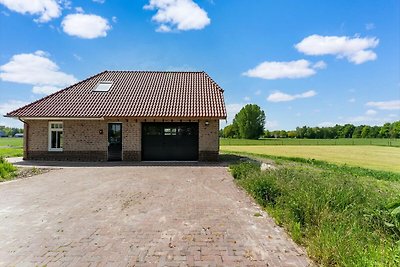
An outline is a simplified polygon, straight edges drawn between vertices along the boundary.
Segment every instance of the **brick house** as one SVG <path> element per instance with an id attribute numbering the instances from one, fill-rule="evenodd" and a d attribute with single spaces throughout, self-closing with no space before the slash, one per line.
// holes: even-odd
<path id="1" fill-rule="evenodd" d="M 219 151 L 219 119 L 227 119 L 222 89 L 204 72 L 167 72 L 145 71 L 105 71 L 9 113 L 5 116 L 17 118 L 24 122 L 24 159 L 47 160 L 99 161 L 116 160 L 133 161 L 150 160 L 185 160 L 192 161 L 217 160 Z"/>

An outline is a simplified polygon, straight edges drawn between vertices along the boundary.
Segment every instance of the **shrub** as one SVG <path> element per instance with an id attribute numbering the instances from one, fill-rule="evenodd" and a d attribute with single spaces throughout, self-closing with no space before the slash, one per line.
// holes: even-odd
<path id="1" fill-rule="evenodd" d="M 0 181 L 6 180 L 10 178 L 14 177 L 17 169 L 10 163 L 6 161 L 3 157 L 0 157 Z"/>
<path id="2" fill-rule="evenodd" d="M 235 164 L 230 166 L 230 170 L 232 175 L 235 179 L 241 179 L 245 178 L 252 173 L 257 171 L 260 170 L 260 164 L 253 162 L 251 162 L 247 161 L 240 164 Z"/>

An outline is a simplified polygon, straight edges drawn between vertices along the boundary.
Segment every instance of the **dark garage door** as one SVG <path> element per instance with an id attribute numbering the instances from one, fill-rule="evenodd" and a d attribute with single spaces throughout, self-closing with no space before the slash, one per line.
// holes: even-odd
<path id="1" fill-rule="evenodd" d="M 198 160 L 198 123 L 142 123 L 142 160 L 152 161 L 175 160 L 180 160 L 193 161 Z"/>

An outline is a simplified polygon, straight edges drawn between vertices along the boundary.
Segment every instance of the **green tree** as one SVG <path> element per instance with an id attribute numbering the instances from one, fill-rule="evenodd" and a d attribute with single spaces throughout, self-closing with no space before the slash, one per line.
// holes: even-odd
<path id="1" fill-rule="evenodd" d="M 355 126 L 351 124 L 345 124 L 341 130 L 339 136 L 341 138 L 351 138 L 355 129 Z"/>
<path id="2" fill-rule="evenodd" d="M 231 125 L 227 125 L 223 130 L 223 136 L 226 138 L 237 138 L 238 136 L 238 132 L 237 125 L 233 124 L 229 124 Z"/>
<path id="3" fill-rule="evenodd" d="M 370 126 L 364 126 L 361 132 L 361 137 L 364 138 L 368 138 L 370 134 L 371 128 Z"/>
<path id="4" fill-rule="evenodd" d="M 394 122 L 391 124 L 390 131 L 390 138 L 400 138 L 400 121 L 396 121 L 398 122 Z"/>
<path id="5" fill-rule="evenodd" d="M 352 136 L 352 138 L 361 138 L 361 133 L 364 126 L 365 125 L 360 125 L 362 126 L 357 126 L 354 130 Z"/>
<path id="6" fill-rule="evenodd" d="M 264 111 L 256 104 L 248 104 L 242 108 L 238 114 L 236 114 L 233 124 L 237 126 L 240 138 L 251 139 L 257 139 L 264 133 L 265 115 Z"/>
<path id="7" fill-rule="evenodd" d="M 265 130 L 264 133 L 264 137 L 266 138 L 270 138 L 271 136 L 271 132 L 269 130 Z"/>
<path id="8" fill-rule="evenodd" d="M 296 138 L 296 131 L 288 131 L 287 133 L 287 137 L 290 138 Z"/>
<path id="9" fill-rule="evenodd" d="M 389 138 L 390 136 L 391 123 L 386 123 L 380 128 L 379 135 L 380 137 L 385 138 Z"/>

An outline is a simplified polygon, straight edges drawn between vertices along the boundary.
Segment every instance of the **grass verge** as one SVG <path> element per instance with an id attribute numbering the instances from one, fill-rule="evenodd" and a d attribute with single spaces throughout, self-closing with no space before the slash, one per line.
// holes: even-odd
<path id="1" fill-rule="evenodd" d="M 17 168 L 12 165 L 12 164 L 8 162 L 2 157 L 0 157 L 0 182 L 13 179 L 16 176 L 17 172 Z"/>
<path id="2" fill-rule="evenodd" d="M 308 164 L 308 166 L 313 166 L 318 167 L 325 170 L 330 170 L 344 175 L 349 174 L 356 178 L 361 177 L 359 178 L 368 177 L 373 178 L 378 180 L 395 181 L 400 181 L 400 173 L 387 171 L 375 170 L 370 169 L 361 167 L 350 166 L 345 164 L 336 164 L 321 160 L 309 159 L 305 158 L 293 157 L 275 156 L 269 155 L 252 153 L 223 151 L 224 153 L 228 153 L 232 155 L 247 156 L 252 158 L 263 159 L 271 159 L 275 160 L 278 164 L 282 164 L 288 161 Z"/>
<path id="3" fill-rule="evenodd" d="M 317 164 L 299 160 L 290 161 L 280 159 L 278 170 L 261 172 L 259 164 L 247 162 L 233 165 L 229 168 L 238 184 L 248 191 L 260 205 L 264 207 L 275 219 L 278 224 L 286 228 L 295 242 L 305 246 L 310 257 L 323 266 L 400 266 L 400 182 L 394 181 L 379 180 L 373 177 L 381 174 L 362 173 L 364 170 L 348 173 L 321 161 Z"/>
<path id="4" fill-rule="evenodd" d="M 23 149 L 21 148 L 11 147 L 8 147 L 4 148 L 0 148 L 0 157 L 18 157 L 23 156 Z"/>

